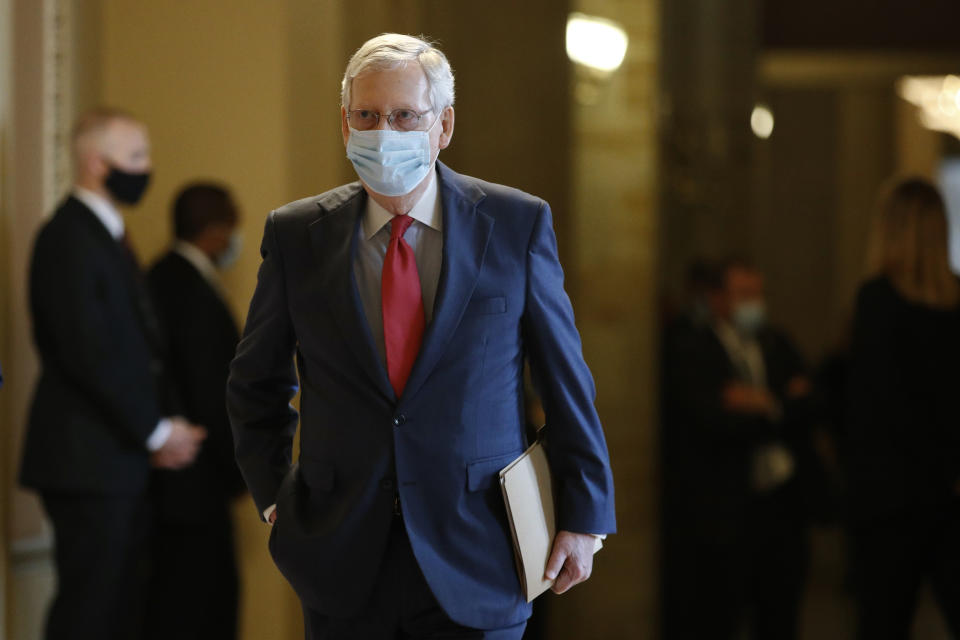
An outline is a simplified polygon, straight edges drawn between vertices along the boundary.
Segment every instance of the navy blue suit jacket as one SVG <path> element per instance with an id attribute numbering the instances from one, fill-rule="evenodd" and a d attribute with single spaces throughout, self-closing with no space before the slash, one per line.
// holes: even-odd
<path id="1" fill-rule="evenodd" d="M 372 591 L 391 525 L 395 492 L 399 494 L 410 543 L 427 581 L 444 610 L 456 622 L 476 628 L 496 628 L 518 623 L 530 615 L 516 575 L 504 506 L 497 480 L 498 471 L 524 450 L 523 364 L 529 358 L 551 429 L 549 457 L 558 490 L 559 528 L 577 533 L 612 533 L 615 529 L 613 484 L 604 436 L 594 406 L 595 386 L 583 358 L 570 302 L 564 290 L 549 207 L 544 201 L 516 190 L 459 175 L 438 162 L 444 237 L 441 275 L 433 317 L 402 397 L 396 398 L 374 345 L 353 275 L 353 254 L 367 195 L 358 182 L 281 207 L 268 217 L 261 252 L 263 259 L 245 330 L 232 365 L 227 397 L 239 465 L 260 511 L 276 502 L 279 514 L 269 542 L 275 561 L 305 604 L 321 613 L 343 615 L 358 610 Z M 299 464 L 291 466 L 291 450 L 299 415 L 289 404 L 299 385 L 302 390 Z"/>

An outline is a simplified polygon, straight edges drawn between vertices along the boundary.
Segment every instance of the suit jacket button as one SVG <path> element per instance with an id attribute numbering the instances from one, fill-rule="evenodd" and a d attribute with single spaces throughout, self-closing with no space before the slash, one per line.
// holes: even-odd
<path id="1" fill-rule="evenodd" d="M 399 415 L 395 417 L 393 421 L 394 425 L 398 427 L 402 425 L 406 422 L 406 418 L 404 414 L 399 414 Z"/>
<path id="2" fill-rule="evenodd" d="M 382 490 L 387 491 L 393 491 L 395 487 L 395 484 L 392 478 L 385 478 L 381 480 L 380 486 Z"/>

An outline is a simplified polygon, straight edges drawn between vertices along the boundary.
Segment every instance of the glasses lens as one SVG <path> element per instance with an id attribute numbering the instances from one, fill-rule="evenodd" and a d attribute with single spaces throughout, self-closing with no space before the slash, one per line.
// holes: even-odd
<path id="1" fill-rule="evenodd" d="M 349 113 L 350 124 L 353 128 L 359 130 L 367 130 L 375 128 L 377 125 L 378 117 L 376 112 L 369 110 L 354 110 Z"/>
<path id="2" fill-rule="evenodd" d="M 395 111 L 391 115 L 393 128 L 397 130 L 408 131 L 412 131 L 417 129 L 420 122 L 421 116 L 415 111 L 408 109 L 400 109 Z"/>

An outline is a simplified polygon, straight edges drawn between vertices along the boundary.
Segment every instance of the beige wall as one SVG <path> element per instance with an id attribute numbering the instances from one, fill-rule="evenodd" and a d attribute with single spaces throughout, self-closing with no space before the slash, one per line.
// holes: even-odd
<path id="1" fill-rule="evenodd" d="M 183 0 L 171 2 L 103 2 L 102 7 L 103 36 L 100 45 L 102 83 L 101 102 L 123 106 L 138 114 L 150 126 L 156 177 L 144 202 L 126 220 L 145 265 L 170 243 L 169 205 L 178 188 L 188 179 L 211 178 L 230 185 L 243 211 L 244 252 L 237 265 L 224 275 L 228 293 L 237 318 L 243 317 L 254 286 L 259 257 L 257 249 L 267 212 L 292 198 L 290 145 L 295 133 L 290 126 L 291 109 L 290 40 L 290 2 Z M 292 638 L 301 634 L 299 609 L 292 593 L 272 564 L 265 545 L 269 529 L 257 521 L 252 503 L 246 498 L 236 511 L 238 547 L 243 580 L 241 628 L 244 638 Z M 324 175 L 325 164 L 316 164 L 316 189 L 331 187 L 337 180 Z M 304 78 L 298 81 L 322 83 L 326 78 Z"/>
<path id="2" fill-rule="evenodd" d="M 243 210 L 246 247 L 238 266 L 227 274 L 228 290 L 236 311 L 242 312 L 251 294 L 258 260 L 256 249 L 266 212 L 288 198 L 287 105 L 289 82 L 286 66 L 286 3 L 267 3 L 256 0 L 231 2 L 227 11 L 222 1 L 181 1 L 156 3 L 106 2 L 102 5 L 103 38 L 100 45 L 102 83 L 101 102 L 123 106 L 139 115 L 151 130 L 155 170 L 153 183 L 144 201 L 126 220 L 143 262 L 147 265 L 170 241 L 169 205 L 178 188 L 188 179 L 203 178 L 222 180 L 231 186 Z"/>
<path id="3" fill-rule="evenodd" d="M 9 196 L 8 191 L 10 182 L 8 174 L 9 152 L 8 144 L 11 121 L 9 98 L 10 94 L 10 73 L 13 52 L 10 43 L 12 30 L 9 0 L 0 0 L 0 248 L 8 245 Z M 8 559 L 6 551 L 8 547 L 8 475 L 4 473 L 0 475 L 0 550 L 0 603 L 0 634 L 5 633 L 7 603 L 9 591 L 8 582 Z M 5 260 L 0 260 L 0 366 L 7 361 L 9 350 L 9 333 L 7 320 L 9 312 L 9 263 Z M 9 433 L 7 407 L 0 394 L 0 434 Z M 0 436 L 0 458 L 6 467 L 8 458 L 9 437 Z"/>

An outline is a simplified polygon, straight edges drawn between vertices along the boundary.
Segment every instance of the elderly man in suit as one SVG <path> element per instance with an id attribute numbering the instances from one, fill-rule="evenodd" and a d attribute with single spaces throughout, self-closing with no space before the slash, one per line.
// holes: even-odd
<path id="1" fill-rule="evenodd" d="M 136 205 L 147 186 L 151 166 L 148 130 L 128 113 L 100 108 L 82 116 L 73 135 L 76 180 L 73 190 L 38 234 L 31 263 L 30 296 L 34 335 L 41 362 L 41 373 L 32 405 L 21 470 L 21 484 L 39 491 L 54 531 L 58 591 L 49 614 L 45 638 L 139 638 L 137 613 L 143 609 L 138 571 L 146 533 L 145 496 L 151 461 L 157 467 L 178 468 L 191 462 L 206 431 L 179 417 L 164 417 L 160 386 L 162 341 L 138 267 L 128 244 L 119 205 Z"/>
<path id="2" fill-rule="evenodd" d="M 444 54 L 422 39 L 389 33 L 367 41 L 348 62 L 342 85 L 341 125 L 346 151 L 361 181 L 280 207 L 266 221 L 258 283 L 227 387 L 238 463 L 260 511 L 273 525 L 269 549 L 302 600 L 308 638 L 520 638 L 531 609 L 521 594 L 497 472 L 525 450 L 523 368 L 528 359 L 542 399 L 549 428 L 549 460 L 558 490 L 558 533 L 547 570 L 559 593 L 590 576 L 595 537 L 615 531 L 613 484 L 604 436 L 594 405 L 595 388 L 584 358 L 557 256 L 549 206 L 542 200 L 511 188 L 460 175 L 436 160 L 454 131 L 453 76 Z M 300 417 L 300 461 L 291 467 L 291 446 Z M 301 417 L 288 404 L 299 385 L 302 389 Z"/>

